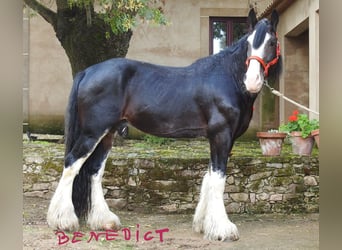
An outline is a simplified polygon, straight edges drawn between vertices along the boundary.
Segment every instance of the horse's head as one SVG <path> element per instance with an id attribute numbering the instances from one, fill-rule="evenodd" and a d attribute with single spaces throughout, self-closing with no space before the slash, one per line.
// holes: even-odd
<path id="1" fill-rule="evenodd" d="M 246 62 L 247 68 L 244 79 L 244 83 L 248 91 L 252 93 L 258 93 L 261 89 L 263 85 L 264 78 L 268 76 L 269 68 L 272 66 L 277 64 L 280 56 L 280 50 L 276 30 L 279 18 L 277 12 L 273 11 L 271 16 L 271 20 L 263 19 L 257 22 L 256 14 L 252 8 L 248 16 L 248 21 L 250 32 L 247 39 L 248 45 L 247 58 Z"/>

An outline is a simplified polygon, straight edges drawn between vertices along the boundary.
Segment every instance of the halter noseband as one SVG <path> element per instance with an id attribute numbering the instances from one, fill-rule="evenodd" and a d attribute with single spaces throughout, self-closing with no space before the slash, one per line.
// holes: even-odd
<path id="1" fill-rule="evenodd" d="M 278 40 L 277 40 L 276 57 L 274 59 L 267 63 L 261 58 L 257 56 L 251 56 L 246 59 L 246 64 L 247 68 L 248 68 L 250 61 L 250 60 L 254 59 L 258 61 L 262 66 L 264 70 L 264 76 L 267 77 L 268 75 L 268 71 L 271 66 L 276 64 L 278 62 L 280 55 L 280 44 Z M 277 38 L 277 33 L 276 36 Z"/>

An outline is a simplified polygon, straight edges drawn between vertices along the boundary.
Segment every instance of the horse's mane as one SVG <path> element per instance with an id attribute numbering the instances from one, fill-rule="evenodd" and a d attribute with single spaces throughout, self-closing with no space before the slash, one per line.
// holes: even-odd
<path id="1" fill-rule="evenodd" d="M 247 56 L 247 45 L 246 41 L 249 34 L 246 34 L 241 38 L 237 41 L 231 45 L 227 47 L 218 53 L 207 57 L 201 58 L 194 62 L 190 67 L 197 67 L 199 71 L 205 71 L 210 72 L 215 67 L 219 65 L 224 65 L 226 66 L 225 70 L 227 70 L 232 73 L 236 77 L 241 78 L 246 69 L 245 63 Z M 242 80 L 240 79 L 236 79 L 237 81 Z"/>

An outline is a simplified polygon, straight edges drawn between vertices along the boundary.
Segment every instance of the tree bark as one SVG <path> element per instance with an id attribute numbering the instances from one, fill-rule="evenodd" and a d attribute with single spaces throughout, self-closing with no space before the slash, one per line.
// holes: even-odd
<path id="1" fill-rule="evenodd" d="M 38 12 L 47 22 L 51 24 L 54 29 L 56 36 L 60 42 L 66 53 L 70 62 L 73 76 L 78 72 L 94 64 L 116 57 L 125 57 L 128 51 L 129 43 L 133 32 L 130 30 L 124 33 L 116 35 L 112 33 L 110 25 L 105 23 L 99 14 L 95 13 L 93 8 L 88 9 L 76 7 L 69 8 L 67 4 L 67 0 L 57 0 L 57 12 L 54 12 L 35 0 L 24 0 L 25 3 L 31 8 Z M 111 35 L 106 39 L 106 32 Z M 91 15 L 91 22 L 89 22 L 89 12 Z M 87 11 L 88 13 L 88 22 L 87 19 Z"/>

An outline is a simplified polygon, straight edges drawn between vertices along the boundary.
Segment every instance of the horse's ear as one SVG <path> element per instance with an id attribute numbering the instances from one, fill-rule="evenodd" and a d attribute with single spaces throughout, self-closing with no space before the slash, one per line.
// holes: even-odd
<path id="1" fill-rule="evenodd" d="M 253 8 L 249 11 L 249 12 L 248 16 L 247 21 L 249 27 L 249 31 L 252 31 L 254 28 L 257 22 L 256 14 Z"/>
<path id="2" fill-rule="evenodd" d="M 271 24 L 274 31 L 275 33 L 276 31 L 276 30 L 279 20 L 279 16 L 276 10 L 273 10 L 272 14 L 271 15 Z"/>

